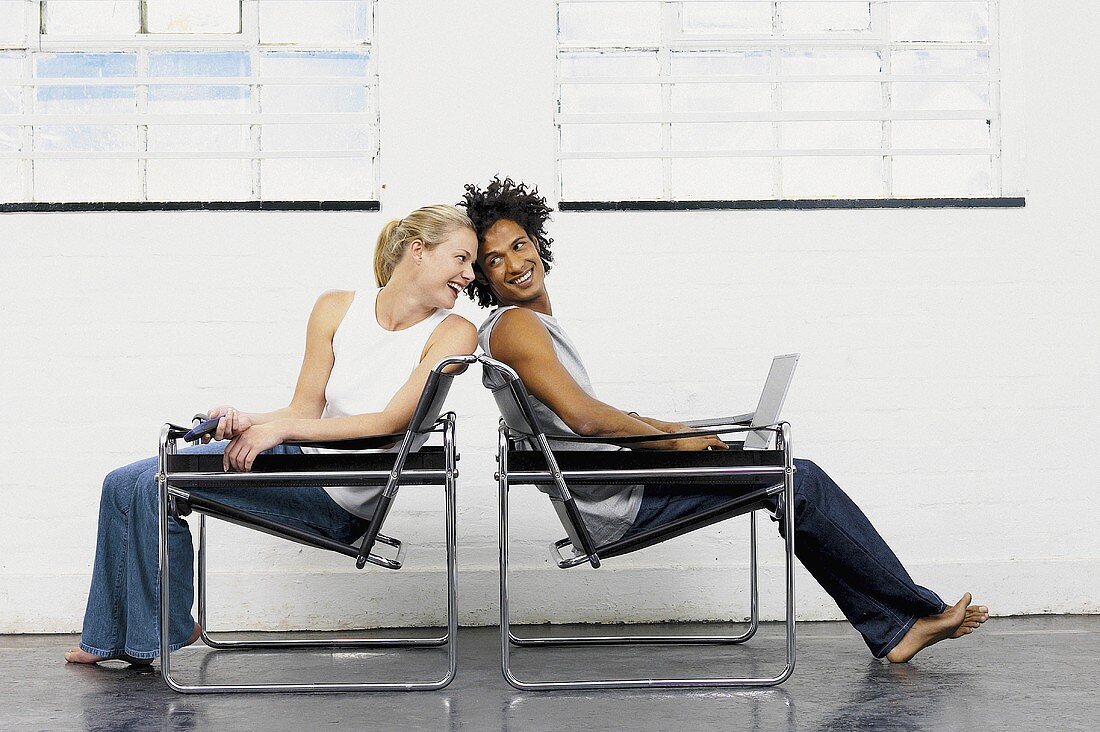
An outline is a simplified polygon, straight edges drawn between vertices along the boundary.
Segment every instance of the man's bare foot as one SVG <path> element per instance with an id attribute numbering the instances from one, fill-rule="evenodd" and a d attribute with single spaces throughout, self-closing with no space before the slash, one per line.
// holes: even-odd
<path id="1" fill-rule="evenodd" d="M 919 618 L 898 644 L 886 656 L 887 660 L 893 663 L 903 663 L 909 661 L 920 651 L 944 639 L 956 639 L 969 634 L 975 630 L 988 619 L 988 607 L 969 604 L 972 598 L 971 593 L 965 593 L 959 601 L 940 614 Z"/>
<path id="2" fill-rule="evenodd" d="M 76 646 L 64 654 L 65 662 L 80 664 L 92 664 L 112 660 L 121 660 L 136 666 L 150 665 L 154 659 L 148 658 L 134 658 L 126 654 L 122 654 L 114 656 L 100 656 L 89 653 Z M 185 645 L 190 645 L 197 641 L 201 635 L 201 627 L 196 623 L 192 634 Z"/>

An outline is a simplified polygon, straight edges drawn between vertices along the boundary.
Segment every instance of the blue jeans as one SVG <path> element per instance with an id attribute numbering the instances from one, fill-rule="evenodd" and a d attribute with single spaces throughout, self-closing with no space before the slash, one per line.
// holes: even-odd
<path id="1" fill-rule="evenodd" d="M 835 601 L 847 619 L 861 634 L 875 658 L 882 658 L 897 645 L 918 618 L 943 612 L 947 606 L 936 593 L 915 583 L 892 551 L 857 505 L 814 462 L 796 459 L 794 482 L 795 510 L 795 552 L 802 564 Z M 719 505 L 729 500 L 729 495 L 716 488 L 713 492 L 682 493 L 683 487 L 646 486 L 638 515 L 625 537 Z M 780 511 L 780 534 L 785 536 L 785 522 Z M 778 501 L 773 498 L 771 508 L 776 511 Z"/>
<path id="2" fill-rule="evenodd" d="M 84 651 L 98 656 L 115 657 L 123 654 L 138 659 L 152 659 L 160 655 L 159 626 L 159 601 L 158 496 L 156 482 L 157 458 L 148 458 L 112 471 L 105 479 L 101 497 L 95 561 L 80 645 Z M 338 506 L 321 487 L 296 488 L 244 488 L 195 490 L 191 492 L 339 541 L 350 542 L 365 532 L 366 522 Z M 185 521 L 169 518 L 170 582 L 170 646 L 173 651 L 187 644 L 196 624 L 191 613 L 194 594 L 192 537 Z M 213 442 L 181 451 L 221 454 L 227 442 Z M 300 454 L 300 448 L 280 445 L 266 452 L 277 454 Z"/>

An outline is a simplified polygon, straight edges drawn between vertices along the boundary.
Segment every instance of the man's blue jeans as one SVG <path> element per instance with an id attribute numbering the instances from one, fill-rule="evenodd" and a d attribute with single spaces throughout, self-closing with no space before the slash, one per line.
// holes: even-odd
<path id="1" fill-rule="evenodd" d="M 847 619 L 861 634 L 875 658 L 882 658 L 900 641 L 918 618 L 943 612 L 947 606 L 935 592 L 915 584 L 896 556 L 856 504 L 812 461 L 795 459 L 795 552 L 802 564 L 835 601 Z M 727 502 L 729 496 L 719 491 L 678 494 L 684 487 L 646 486 L 638 515 L 625 537 Z M 779 531 L 785 537 L 785 523 L 781 512 Z"/>
<path id="2" fill-rule="evenodd" d="M 101 497 L 96 554 L 80 646 L 84 651 L 102 657 L 117 657 L 123 654 L 139 660 L 159 657 L 159 600 L 158 497 L 155 477 L 158 459 L 150 458 L 116 469 L 106 476 Z M 320 487 L 291 488 L 243 488 L 194 490 L 198 494 L 340 541 L 350 542 L 366 530 L 366 522 L 341 508 Z M 194 596 L 192 539 L 185 520 L 169 518 L 170 579 L 170 646 L 173 651 L 186 644 L 196 625 L 191 612 Z M 227 442 L 213 442 L 182 451 L 221 454 Z M 280 445 L 266 452 L 280 454 L 301 453 L 298 447 Z"/>

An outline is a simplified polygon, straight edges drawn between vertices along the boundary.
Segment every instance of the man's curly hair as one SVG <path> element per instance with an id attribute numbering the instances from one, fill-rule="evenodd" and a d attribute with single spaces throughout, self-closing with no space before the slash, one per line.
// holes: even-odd
<path id="1" fill-rule="evenodd" d="M 552 211 L 545 197 L 539 194 L 537 187 L 528 188 L 525 183 L 516 183 L 510 178 L 501 179 L 496 175 L 483 190 L 473 183 L 464 186 L 466 192 L 457 206 L 464 208 L 474 225 L 479 244 L 483 243 L 486 231 L 499 221 L 505 219 L 513 221 L 521 227 L 536 245 L 546 271 L 550 271 L 553 258 L 550 247 L 553 240 L 546 235 L 545 226 Z M 465 290 L 468 296 L 481 307 L 497 306 L 498 301 L 488 284 L 475 279 Z M 474 267 L 477 274 L 484 274 L 476 263 Z"/>

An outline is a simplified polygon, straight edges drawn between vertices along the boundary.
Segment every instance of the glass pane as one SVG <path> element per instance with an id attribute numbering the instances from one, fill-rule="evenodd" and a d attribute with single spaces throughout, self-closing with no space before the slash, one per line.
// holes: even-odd
<path id="1" fill-rule="evenodd" d="M 780 27 L 782 31 L 792 33 L 804 33 L 869 31 L 871 22 L 869 2 L 800 2 L 788 1 L 779 3 Z"/>
<path id="2" fill-rule="evenodd" d="M 210 125 L 149 125 L 148 130 L 148 150 L 156 152 L 183 152 L 190 151 L 213 152 L 244 152 L 250 150 L 250 131 L 247 125 L 232 125 L 212 124 Z"/>
<path id="3" fill-rule="evenodd" d="M 767 75 L 771 73 L 771 55 L 769 51 L 700 51 L 672 52 L 671 57 L 671 72 L 676 75 Z"/>
<path id="4" fill-rule="evenodd" d="M 786 122 L 781 124 L 782 141 L 785 148 L 800 149 L 855 149 L 880 148 L 882 141 L 882 123 L 873 121 L 809 121 L 807 122 Z"/>
<path id="5" fill-rule="evenodd" d="M 661 161 L 654 159 L 564 160 L 560 163 L 562 181 L 562 196 L 563 200 L 586 201 L 653 200 L 661 198 Z"/>
<path id="6" fill-rule="evenodd" d="M 154 114 L 223 113 L 245 113 L 251 110 L 251 91 L 249 85 L 150 85 L 148 89 L 148 110 Z M 150 77 L 251 77 L 251 65 L 247 52 L 224 51 L 220 52 L 154 52 L 149 55 Z"/>
<path id="7" fill-rule="evenodd" d="M 161 201 L 244 201 L 253 199 L 251 177 L 252 161 L 245 159 L 222 160 L 212 159 L 185 160 L 179 159 L 151 159 L 147 161 L 146 186 L 148 200 Z"/>
<path id="8" fill-rule="evenodd" d="M 983 197 L 992 195 L 992 169 L 990 156 L 967 155 L 963 156 L 897 156 L 892 159 L 893 194 L 897 197 L 942 197 L 947 196 L 970 197 Z"/>
<path id="9" fill-rule="evenodd" d="M 782 88 L 783 109 L 790 111 L 859 111 L 880 109 L 882 105 L 882 85 L 876 82 L 838 82 L 826 84 L 808 82 L 810 83 L 783 83 Z"/>
<path id="10" fill-rule="evenodd" d="M 836 75 L 879 74 L 882 70 L 882 59 L 880 53 L 874 50 L 816 50 L 785 50 L 782 55 L 782 70 L 785 75 Z"/>
<path id="11" fill-rule="evenodd" d="M 370 53 L 365 52 L 278 51 L 262 53 L 260 57 L 260 74 L 265 77 L 271 76 L 344 77 L 356 77 L 367 79 L 369 69 Z"/>
<path id="12" fill-rule="evenodd" d="M 661 146 L 661 124 L 566 124 L 561 126 L 561 150 L 566 152 L 581 151 L 605 151 L 610 152 L 659 150 Z"/>
<path id="13" fill-rule="evenodd" d="M 987 41 L 989 36 L 988 2 L 904 2 L 890 4 L 890 31 L 893 40 L 912 41 Z"/>
<path id="14" fill-rule="evenodd" d="M 771 158 L 715 158 L 711 159 L 675 159 L 672 163 L 672 198 L 691 200 L 742 200 L 773 198 L 774 163 Z"/>
<path id="15" fill-rule="evenodd" d="M 25 36 L 26 26 L 24 10 L 27 3 L 23 0 L 0 0 L 0 48 L 16 48 L 25 47 L 26 40 Z"/>
<path id="16" fill-rule="evenodd" d="M 261 190 L 263 200 L 374 200 L 373 162 L 370 157 L 361 158 L 305 159 L 268 159 L 261 161 Z"/>
<path id="17" fill-rule="evenodd" d="M 782 160 L 783 178 L 783 198 L 875 198 L 883 196 L 882 157 L 833 157 L 787 157 Z"/>
<path id="18" fill-rule="evenodd" d="M 305 44 L 346 43 L 366 43 L 371 41 L 371 3 L 365 0 L 353 2 L 346 0 L 259 0 L 259 33 L 261 43 L 301 43 Z"/>
<path id="19" fill-rule="evenodd" d="M 772 2 L 692 2 L 688 1 L 681 4 L 681 29 L 686 33 L 720 34 L 725 33 L 770 33 L 772 29 Z"/>
<path id="20" fill-rule="evenodd" d="M 51 34 L 85 36 L 102 35 L 135 34 L 140 30 L 138 0 L 48 0 L 45 4 L 45 33 Z"/>
<path id="21" fill-rule="evenodd" d="M 261 88 L 261 110 L 265 113 L 321 113 L 364 112 L 368 110 L 368 88 L 362 85 L 356 86 L 314 85 L 270 85 Z"/>
<path id="22" fill-rule="evenodd" d="M 658 74 L 659 70 L 656 52 L 633 53 L 629 52 L 560 52 L 559 57 L 559 72 L 562 77 L 591 76 L 613 76 L 650 77 Z"/>
<path id="23" fill-rule="evenodd" d="M 766 111 L 772 109 L 772 100 L 771 85 L 763 83 L 743 83 L 725 84 L 693 83 L 674 85 L 672 89 L 672 108 L 673 112 L 710 111 L 751 112 Z"/>
<path id="24" fill-rule="evenodd" d="M 22 146 L 21 139 L 22 139 L 21 128 L 17 126 L 0 126 L 0 151 L 16 152 L 21 150 Z"/>
<path id="25" fill-rule="evenodd" d="M 904 121 L 892 121 L 891 128 L 892 144 L 894 148 L 909 149 L 948 148 L 956 149 L 969 148 L 985 148 L 991 144 L 990 123 L 986 120 L 938 120 Z"/>
<path id="26" fill-rule="evenodd" d="M 42 151 L 77 151 L 86 152 L 109 151 L 133 151 L 137 149 L 137 127 L 133 125 L 41 125 L 34 128 L 34 149 Z"/>
<path id="27" fill-rule="evenodd" d="M 745 122 L 747 123 L 673 123 L 672 128 L 672 148 L 677 151 L 724 150 L 760 150 L 774 148 L 776 144 L 775 132 L 771 123 Z"/>
<path id="28" fill-rule="evenodd" d="M 977 82 L 973 83 L 959 82 L 893 82 L 891 94 L 892 104 L 897 109 L 920 110 L 950 110 L 987 109 L 989 105 L 989 84 Z"/>
<path id="29" fill-rule="evenodd" d="M 99 86 L 66 85 L 62 86 L 40 86 L 37 90 L 37 110 L 47 114 L 98 114 L 134 112 L 136 108 L 136 87 L 131 85 Z M 39 78 L 127 78 L 136 75 L 136 55 L 132 53 L 113 52 L 105 53 L 66 53 L 36 54 L 34 59 L 36 74 Z"/>
<path id="30" fill-rule="evenodd" d="M 36 161 L 34 171 L 35 200 L 51 202 L 130 201 L 139 199 L 139 165 L 137 160 L 109 160 L 47 159 Z"/>
<path id="31" fill-rule="evenodd" d="M 23 166 L 20 160 L 12 159 L 0 159 L 0 203 L 24 202 L 22 172 Z"/>
<path id="32" fill-rule="evenodd" d="M 971 74 L 980 75 L 989 74 L 991 70 L 989 52 L 984 50 L 950 50 L 916 49 L 914 50 L 894 50 L 891 56 L 892 71 L 896 74 L 924 74 L 928 75 L 943 74 Z"/>
<path id="33" fill-rule="evenodd" d="M 660 36 L 660 18 L 661 4 L 656 2 L 626 2 L 594 3 L 570 3 L 558 5 L 558 40 L 563 43 L 590 43 L 594 45 L 613 43 L 640 45 L 657 43 Z"/>
<path id="34" fill-rule="evenodd" d="M 22 78 L 25 55 L 21 53 L 0 53 L 0 114 L 19 114 L 22 108 L 21 101 L 22 96 L 21 87 L 14 85 L 5 85 L 4 80 L 16 80 Z"/>
<path id="35" fill-rule="evenodd" d="M 661 108 L 660 86 L 655 84 L 561 84 L 560 89 L 560 112 L 565 113 L 640 113 L 659 112 Z"/>
<path id="36" fill-rule="evenodd" d="M 241 29 L 241 0 L 146 0 L 146 13 L 148 33 L 239 33 Z"/>
<path id="37" fill-rule="evenodd" d="M 261 149 L 265 151 L 316 151 L 337 152 L 341 151 L 372 152 L 376 148 L 369 124 L 265 124 L 261 133 Z"/>

